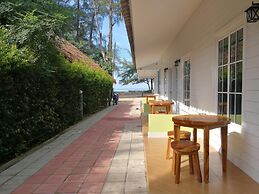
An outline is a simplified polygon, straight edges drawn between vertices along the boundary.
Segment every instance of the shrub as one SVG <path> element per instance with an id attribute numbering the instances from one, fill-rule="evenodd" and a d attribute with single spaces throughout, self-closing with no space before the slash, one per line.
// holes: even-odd
<path id="1" fill-rule="evenodd" d="M 80 101 L 79 90 L 84 91 L 84 114 L 87 115 L 97 111 L 106 106 L 112 86 L 112 79 L 107 73 L 102 70 L 97 68 L 93 69 L 88 64 L 81 62 L 68 63 L 63 57 L 54 52 L 48 65 L 39 64 L 39 62 L 31 50 L 24 47 L 18 49 L 15 45 L 10 45 L 8 39 L 8 31 L 4 29 L 0 29 L 0 131 L 0 163 L 3 163 L 27 150 L 33 146 L 53 136 L 80 119 Z M 93 63 L 90 59 L 88 63 Z"/>

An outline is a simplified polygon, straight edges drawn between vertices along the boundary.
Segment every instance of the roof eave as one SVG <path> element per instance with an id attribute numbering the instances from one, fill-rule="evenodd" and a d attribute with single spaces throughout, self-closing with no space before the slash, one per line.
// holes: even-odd
<path id="1" fill-rule="evenodd" d="M 130 8 L 130 4 L 129 0 L 121 0 L 120 3 L 121 1 L 122 14 L 124 18 L 125 23 L 127 31 L 127 33 L 131 49 L 133 63 L 136 68 L 135 50 L 134 43 L 134 39 L 132 27 L 131 12 Z"/>

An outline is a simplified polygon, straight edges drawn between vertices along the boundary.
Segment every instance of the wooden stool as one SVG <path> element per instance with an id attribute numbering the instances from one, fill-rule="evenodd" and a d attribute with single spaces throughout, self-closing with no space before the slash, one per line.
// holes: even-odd
<path id="1" fill-rule="evenodd" d="M 181 159 L 181 155 L 189 155 L 189 159 L 190 173 L 193 174 L 193 165 L 195 169 L 198 177 L 198 181 L 201 182 L 202 182 L 199 159 L 198 155 L 198 151 L 200 148 L 200 144 L 198 143 L 187 140 L 181 140 L 179 141 L 173 141 L 171 144 L 172 149 L 174 149 L 175 157 L 176 161 L 173 164 L 172 168 L 175 168 L 176 175 L 175 179 L 175 183 L 178 184 L 179 184 L 180 180 L 180 171 Z"/>
<path id="2" fill-rule="evenodd" d="M 166 159 L 169 160 L 170 158 L 170 151 L 171 143 L 174 139 L 174 131 L 168 131 L 167 136 L 168 134 L 168 141 L 167 146 Z M 185 131 L 180 131 L 180 140 L 190 140 L 191 134 L 191 132 Z"/>

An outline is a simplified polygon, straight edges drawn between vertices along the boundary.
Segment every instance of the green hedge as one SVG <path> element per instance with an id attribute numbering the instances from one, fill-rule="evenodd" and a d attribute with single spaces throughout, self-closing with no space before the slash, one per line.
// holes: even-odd
<path id="1" fill-rule="evenodd" d="M 69 63 L 64 60 L 62 56 L 56 56 L 56 60 L 47 68 L 39 64 L 35 64 L 33 54 L 25 48 L 18 50 L 15 46 L 9 45 L 7 40 L 4 36 L 3 30 L 0 28 L 0 131 L 0 163 L 5 162 L 26 151 L 35 145 L 48 139 L 74 123 L 80 119 L 80 99 L 79 90 L 82 90 L 84 94 L 84 114 L 87 115 L 99 110 L 107 105 L 107 100 L 110 96 L 110 92 L 112 88 L 112 79 L 107 73 L 100 69 L 96 68 L 90 68 L 87 63 L 79 62 Z"/>

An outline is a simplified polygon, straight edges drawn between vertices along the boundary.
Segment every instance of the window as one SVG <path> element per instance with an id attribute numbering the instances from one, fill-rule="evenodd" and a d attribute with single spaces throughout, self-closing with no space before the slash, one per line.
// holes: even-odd
<path id="1" fill-rule="evenodd" d="M 183 85 L 184 88 L 183 97 L 184 104 L 187 106 L 190 106 L 190 60 L 188 60 L 184 62 L 184 67 L 183 82 L 184 82 Z"/>
<path id="2" fill-rule="evenodd" d="M 243 55 L 243 29 L 241 29 L 231 34 L 227 37 L 219 41 L 218 46 L 218 114 L 226 115 L 230 117 L 232 122 L 239 124 L 241 124 L 242 102 L 242 77 Z"/>
<path id="3" fill-rule="evenodd" d="M 158 85 L 158 87 L 157 85 L 158 89 L 158 94 L 160 94 L 160 70 L 158 70 L 157 74 L 158 78 L 157 76 L 158 82 L 157 81 Z"/>
<path id="4" fill-rule="evenodd" d="M 164 71 L 164 96 L 167 97 L 168 97 L 167 94 L 168 87 L 167 84 L 167 74 L 168 68 L 165 68 Z"/>

